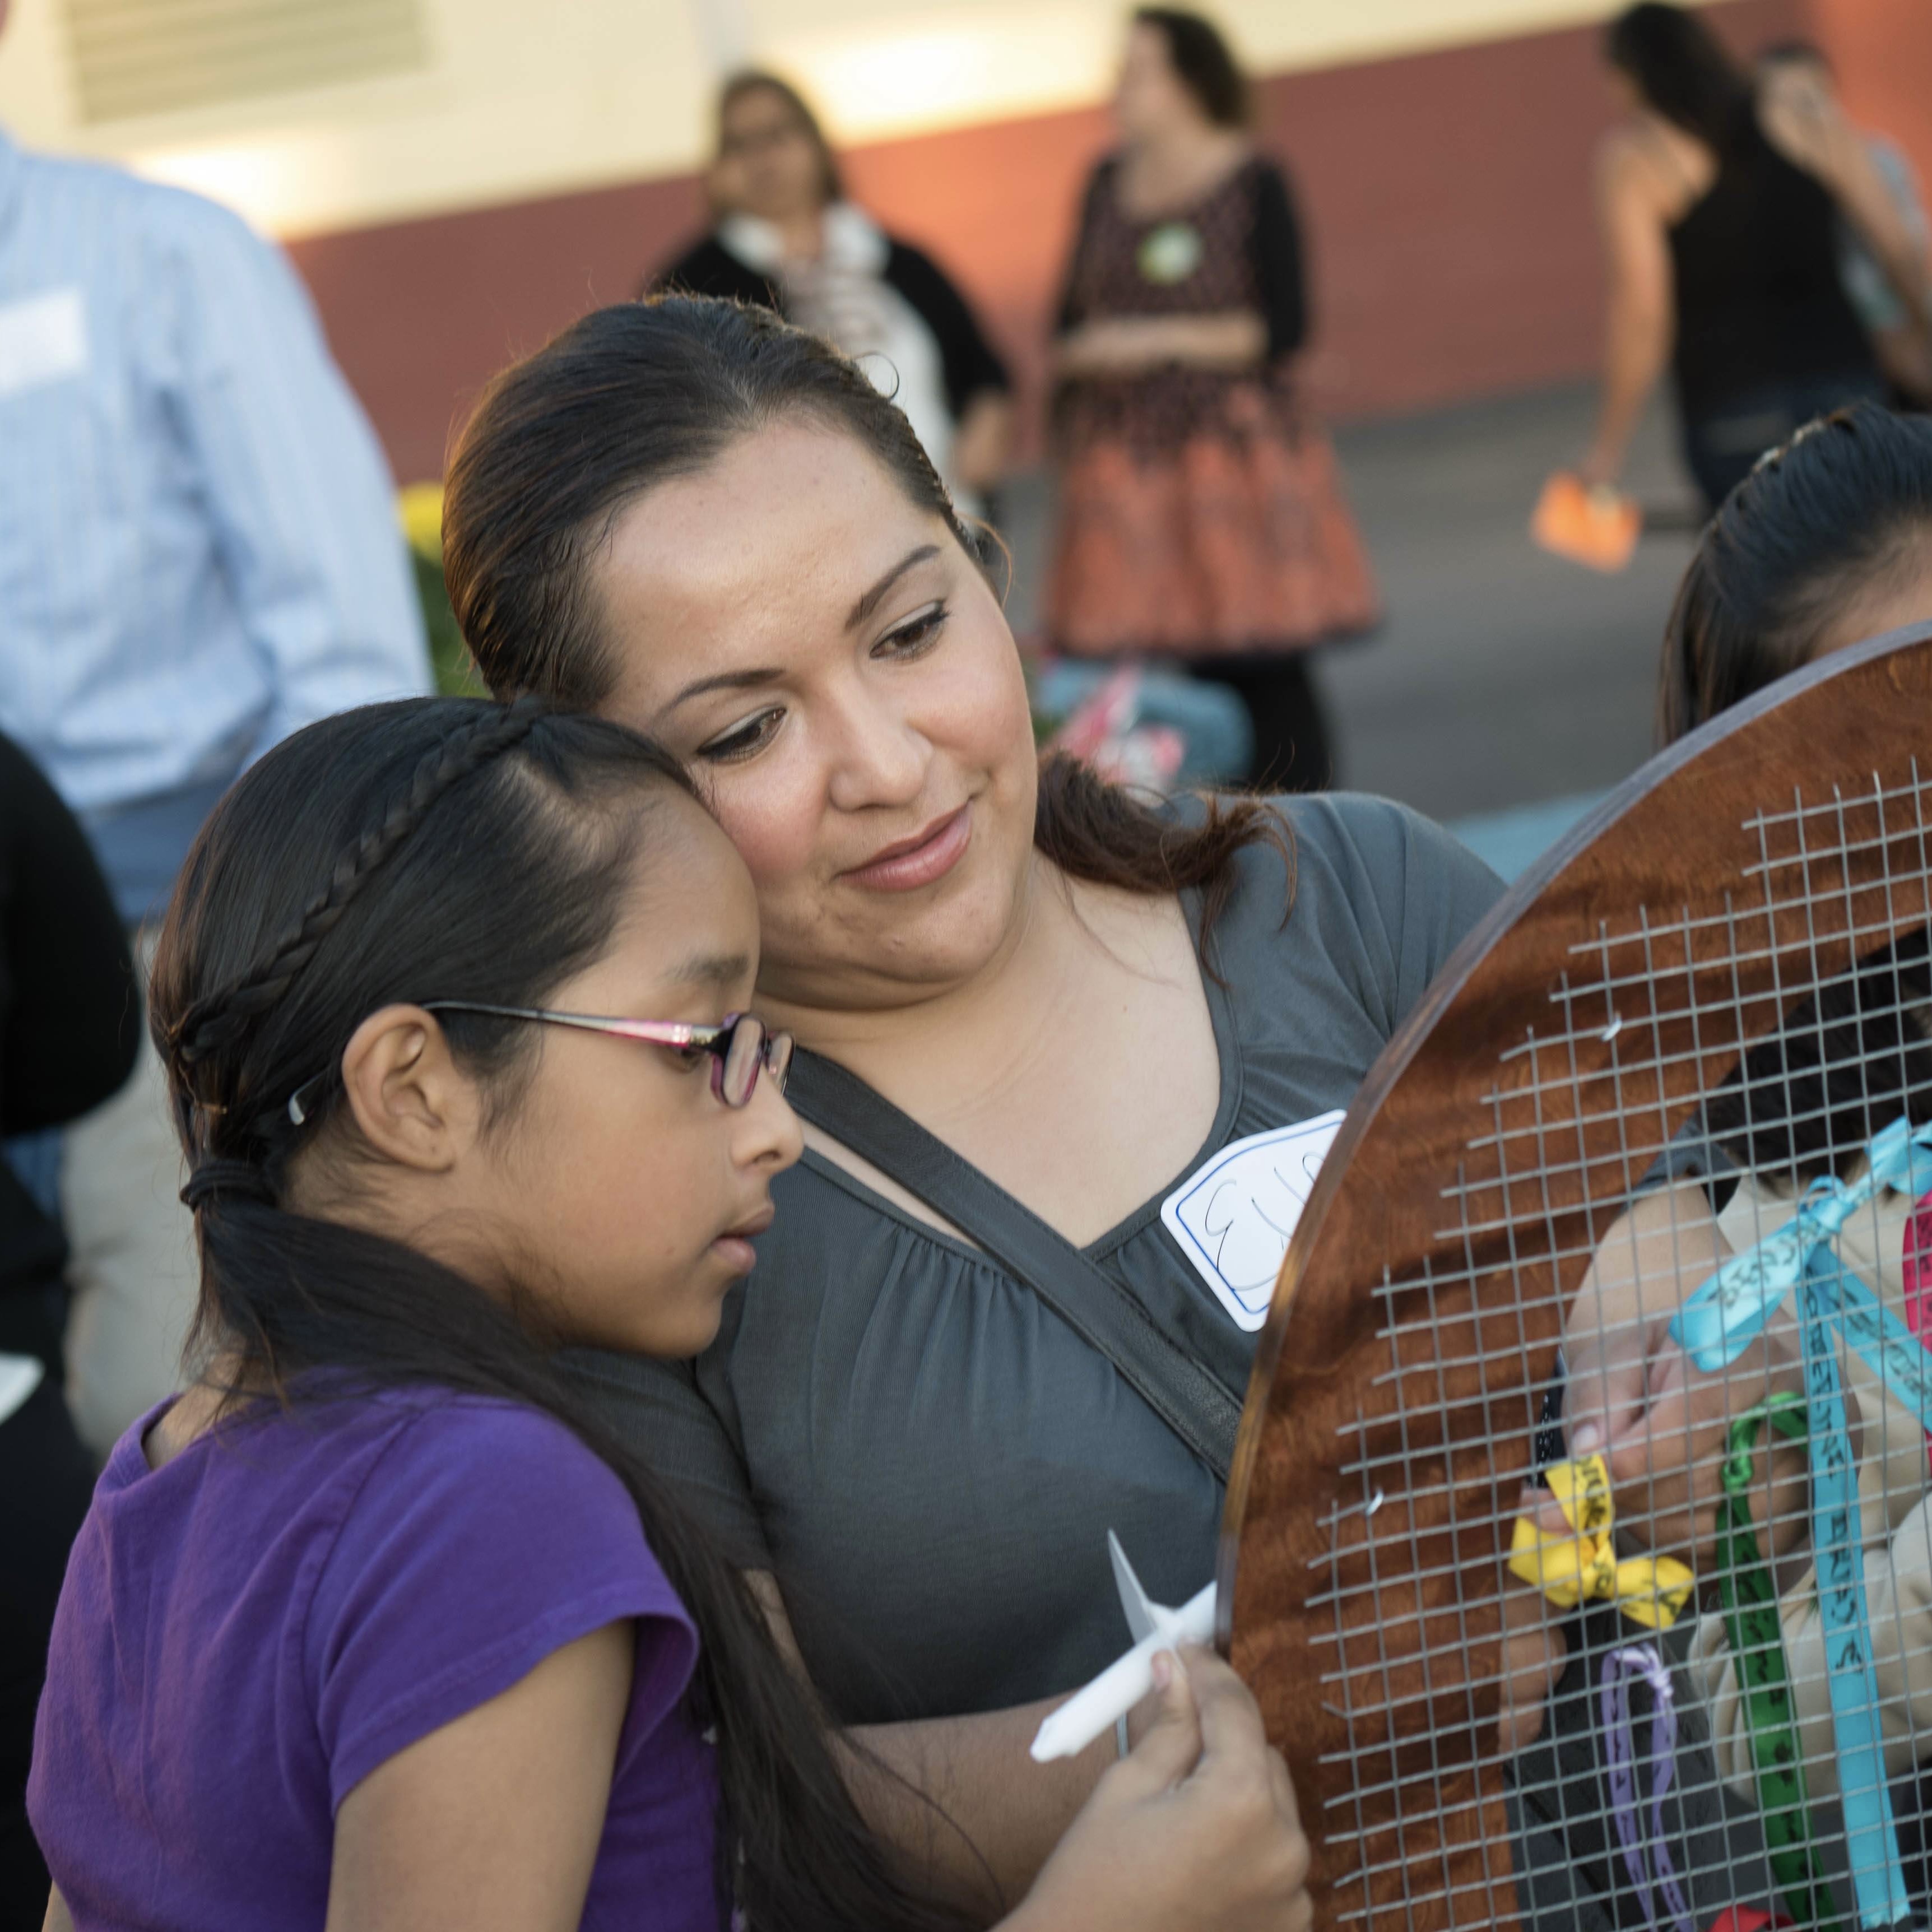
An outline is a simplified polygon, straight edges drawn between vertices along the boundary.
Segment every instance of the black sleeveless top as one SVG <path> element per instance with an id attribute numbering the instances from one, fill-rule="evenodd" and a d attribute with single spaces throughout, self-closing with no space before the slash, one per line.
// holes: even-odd
<path id="1" fill-rule="evenodd" d="M 1669 231 L 1675 278 L 1676 327 L 1674 370 L 1681 410 L 1688 422 L 1707 418 L 1734 404 L 1787 382 L 1838 375 L 1876 374 L 1874 353 L 1840 284 L 1837 251 L 1838 206 L 1822 183 L 1783 156 L 1766 137 L 1754 112 L 1737 144 L 1723 155 L 1714 184 Z"/>

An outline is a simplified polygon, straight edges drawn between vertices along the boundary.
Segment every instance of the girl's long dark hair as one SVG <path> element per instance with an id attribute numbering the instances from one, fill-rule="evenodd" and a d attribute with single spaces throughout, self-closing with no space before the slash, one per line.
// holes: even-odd
<path id="1" fill-rule="evenodd" d="M 590 583 L 592 560 L 616 514 L 656 484 L 702 470 L 736 440 L 776 422 L 808 417 L 852 437 L 878 461 L 914 506 L 940 519 L 970 556 L 979 555 L 904 415 L 836 349 L 761 309 L 674 295 L 597 310 L 495 379 L 461 434 L 447 474 L 443 517 L 445 572 L 456 616 L 487 682 L 502 698 L 532 692 L 568 705 L 595 710 L 615 683 L 615 654 Z M 1209 800 L 1197 822 L 1185 825 L 1151 809 L 1062 754 L 1044 761 L 1036 815 L 1035 845 L 1073 877 L 1150 894 L 1199 888 L 1209 918 L 1232 888 L 1233 856 L 1244 845 L 1272 842 L 1292 863 L 1283 820 L 1259 801 Z"/>
<path id="2" fill-rule="evenodd" d="M 383 1388 L 442 1389 L 522 1403 L 554 1416 L 620 1474 L 633 1497 L 652 1551 L 698 1625 L 702 1652 L 692 1696 L 718 1738 L 719 1883 L 758 1928 L 959 1928 L 970 1922 L 906 1873 L 863 1822 L 836 1765 L 823 1717 L 780 1655 L 742 1578 L 685 1516 L 647 1466 L 612 1438 L 507 1305 L 414 1249 L 285 1207 L 290 1162 L 340 1111 L 340 1058 L 359 1022 L 386 1004 L 441 999 L 535 1006 L 608 946 L 653 820 L 691 788 L 680 766 L 653 743 L 608 722 L 559 714 L 540 700 L 418 700 L 366 709 L 312 725 L 273 750 L 237 782 L 195 842 L 161 933 L 151 990 L 151 1022 L 191 1173 L 202 1272 L 196 1341 L 231 1365 L 235 1390 L 298 1402 Z M 474 1016 L 448 1016 L 448 1042 L 498 1108 L 512 1106 L 533 1051 L 531 1029 Z"/>
<path id="3" fill-rule="evenodd" d="M 1704 22 L 1685 8 L 1658 0 L 1642 0 L 1614 18 L 1606 32 L 1604 45 L 1607 61 L 1632 80 L 1645 102 L 1658 114 L 1721 154 L 1736 146 L 1748 130 L 1754 108 L 1751 84 Z"/>
<path id="4" fill-rule="evenodd" d="M 1706 528 L 1679 587 L 1666 630 L 1658 688 L 1658 735 L 1667 744 L 1810 659 L 1830 620 L 1902 566 L 1916 566 L 1932 532 L 1932 421 L 1862 403 L 1814 422 L 1765 459 L 1727 496 Z"/>

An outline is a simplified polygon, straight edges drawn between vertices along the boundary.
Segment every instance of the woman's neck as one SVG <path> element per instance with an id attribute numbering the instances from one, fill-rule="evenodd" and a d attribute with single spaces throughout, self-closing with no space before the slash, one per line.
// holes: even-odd
<path id="1" fill-rule="evenodd" d="M 1113 904 L 1130 896 L 1081 885 L 1035 853 L 1001 942 L 968 978 L 913 997 L 844 1006 L 762 999 L 767 1018 L 792 1031 L 808 1048 L 836 1060 L 918 1112 L 917 1096 L 926 1092 L 956 1095 L 967 1105 L 1002 1088 L 1058 1006 L 1088 978 L 1082 956 L 1111 945 L 1115 926 L 1136 923 L 1132 909 Z"/>
<path id="2" fill-rule="evenodd" d="M 1153 212 L 1196 199 L 1238 164 L 1247 152 L 1246 138 L 1238 131 L 1204 122 L 1184 123 L 1128 144 L 1125 153 L 1124 187 L 1127 200 L 1137 210 Z"/>
<path id="3" fill-rule="evenodd" d="M 824 249 L 824 208 L 814 205 L 775 220 L 772 224 L 780 236 L 783 254 L 788 260 L 812 261 L 818 259 Z"/>

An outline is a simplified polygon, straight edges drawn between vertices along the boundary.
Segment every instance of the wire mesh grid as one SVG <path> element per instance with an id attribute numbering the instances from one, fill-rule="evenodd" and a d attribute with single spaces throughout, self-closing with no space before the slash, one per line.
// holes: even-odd
<path id="1" fill-rule="evenodd" d="M 1913 1154 L 1912 1132 L 1932 1143 L 1932 980 L 1924 914 L 1932 891 L 1924 785 L 1916 764 L 1757 814 L 1744 827 L 1755 853 L 1717 903 L 1602 921 L 1496 1066 L 1420 1268 L 1372 1283 L 1388 1348 L 1342 1431 L 1346 1454 L 1308 1606 L 1332 1614 L 1313 1634 L 1322 1703 L 1347 1742 L 1324 1828 L 1344 1849 L 1333 1912 L 1341 1924 L 1642 1925 L 1702 1932 L 1733 1909 L 1806 1928 L 1925 1921 L 1932 1877 L 1932 1509 L 1918 1299 L 1920 1243 L 1932 1292 L 1932 1156 Z M 1706 1288 L 1725 1263 L 1748 1294 Z M 1670 1562 L 1684 1565 L 1681 1606 L 1670 1610 Z M 1480 1859 L 1451 1856 L 1480 1837 Z"/>

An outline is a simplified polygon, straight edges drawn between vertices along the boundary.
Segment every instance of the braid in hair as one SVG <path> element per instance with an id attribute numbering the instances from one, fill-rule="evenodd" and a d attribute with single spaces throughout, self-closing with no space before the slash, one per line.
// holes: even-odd
<path id="1" fill-rule="evenodd" d="M 493 759 L 521 742 L 554 708 L 540 699 L 526 697 L 507 706 L 485 710 L 422 758 L 407 784 L 389 802 L 380 821 L 365 832 L 336 863 L 326 885 L 309 901 L 292 929 L 266 959 L 233 982 L 194 1001 L 167 1030 L 167 1056 L 181 1090 L 195 1093 L 194 1069 L 241 1039 L 252 1023 L 277 1006 L 364 886 L 447 793 Z M 226 1111 L 219 1103 L 197 1097 L 200 1106 L 212 1113 Z"/>

